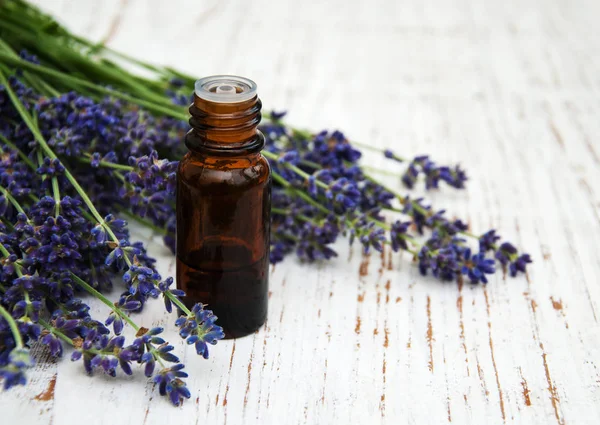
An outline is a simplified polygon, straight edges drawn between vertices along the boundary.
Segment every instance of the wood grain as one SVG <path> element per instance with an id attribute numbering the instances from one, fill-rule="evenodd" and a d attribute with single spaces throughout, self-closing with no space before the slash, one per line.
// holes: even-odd
<path id="1" fill-rule="evenodd" d="M 140 372 L 131 377 L 86 377 L 80 365 L 41 357 L 26 386 L 0 394 L 0 408 L 8 423 L 39 424 L 346 424 L 350 423 L 469 424 L 595 424 L 600 422 L 600 250 L 596 249 L 600 234 L 600 119 L 600 38 L 596 37 L 600 4 L 592 0 L 426 1 L 312 2 L 140 0 L 98 2 L 57 0 L 40 3 L 76 32 L 96 40 L 107 39 L 111 47 L 152 62 L 177 67 L 197 76 L 231 72 L 256 79 L 265 106 L 290 110 L 289 120 L 300 127 L 343 129 L 351 139 L 394 148 L 406 156 L 429 152 L 437 162 L 461 162 L 471 177 L 466 191 L 443 190 L 425 195 L 434 205 L 468 221 L 476 232 L 498 227 L 502 235 L 528 250 L 535 261 L 526 278 L 510 279 L 499 272 L 486 287 L 442 283 L 421 277 L 407 254 L 362 255 L 342 241 L 336 246 L 340 256 L 327 264 L 305 265 L 292 258 L 272 268 L 269 317 L 265 327 L 251 337 L 219 343 L 205 362 L 173 332 L 173 321 L 157 302 L 136 319 L 144 326 L 161 325 L 189 368 L 192 397 L 182 408 L 171 408 Z M 160 273 L 173 274 L 173 259 L 157 238 L 141 229 L 135 231 L 159 260 Z M 386 171 L 398 171 L 397 166 L 368 151 L 364 161 Z M 103 305 L 91 303 L 97 318 L 107 314 Z M 381 176 L 386 183 L 402 190 L 394 177 Z"/>

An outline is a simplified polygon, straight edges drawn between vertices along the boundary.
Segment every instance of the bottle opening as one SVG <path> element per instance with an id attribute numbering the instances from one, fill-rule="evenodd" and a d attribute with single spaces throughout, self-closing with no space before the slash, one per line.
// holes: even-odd
<path id="1" fill-rule="evenodd" d="M 255 82 L 249 79 L 242 77 L 230 75 L 218 75 L 203 78 L 196 81 L 195 86 L 195 94 L 200 98 L 209 101 L 219 103 L 234 103 L 243 102 L 251 99 L 256 96 L 257 90 L 257 86 Z"/>

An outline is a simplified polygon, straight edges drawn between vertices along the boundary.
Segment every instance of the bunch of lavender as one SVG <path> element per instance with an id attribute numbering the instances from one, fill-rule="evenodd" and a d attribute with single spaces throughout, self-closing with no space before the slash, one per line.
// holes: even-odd
<path id="1" fill-rule="evenodd" d="M 155 362 L 175 360 L 170 346 L 162 341 L 155 330 L 140 329 L 137 340 L 127 347 L 119 336 L 108 337 L 107 322 L 118 335 L 131 312 L 140 311 L 148 297 L 163 296 L 168 310 L 174 302 L 185 314 L 177 321 L 182 336 L 205 356 L 206 346 L 223 336 L 210 313 L 199 306 L 190 311 L 177 298 L 183 295 L 158 275 L 140 243 L 131 243 L 122 216 L 135 220 L 164 235 L 167 246 L 174 250 L 175 217 L 173 187 L 176 162 L 179 158 L 193 79 L 172 69 L 150 65 L 71 34 L 51 18 L 21 0 L 7 0 L 0 5 L 0 71 L 17 70 L 18 79 L 0 80 L 0 123 L 2 166 L 0 208 L 4 209 L 0 240 L 2 254 L 0 335 L 6 339 L 0 351 L 0 365 L 6 386 L 22 382 L 21 370 L 30 363 L 24 347 L 39 339 L 59 355 L 62 351 L 61 341 L 71 343 L 88 369 L 99 367 L 110 373 L 135 361 L 146 364 L 145 370 L 152 375 Z M 328 259 L 337 255 L 332 246 L 340 235 L 346 235 L 351 243 L 358 239 L 365 252 L 380 250 L 388 243 L 393 251 L 408 251 L 423 275 L 430 274 L 442 280 L 469 279 L 472 283 L 485 282 L 499 265 L 513 276 L 525 271 L 532 259 L 492 230 L 476 235 L 462 220 L 445 218 L 444 210 L 435 209 L 419 198 L 400 193 L 379 183 L 360 162 L 362 145 L 350 141 L 339 131 L 314 134 L 290 127 L 282 121 L 284 114 L 270 113 L 260 127 L 266 138 L 265 156 L 271 160 L 274 178 L 271 260 L 274 264 L 294 252 L 304 261 Z M 409 191 L 422 179 L 427 189 L 438 189 L 442 183 L 459 190 L 465 187 L 467 175 L 459 166 L 440 166 L 426 155 L 407 160 L 388 149 L 381 154 L 404 167 L 400 180 Z M 183 373 L 179 364 L 158 374 L 159 389 L 177 401 L 188 395 L 181 380 Z M 113 311 L 105 324 L 90 319 L 84 304 L 76 297 L 82 288 L 110 305 Z M 114 305 L 99 293 L 121 275 L 128 288 Z M 141 78 L 109 61 L 115 57 L 155 74 L 156 79 Z M 26 47 L 31 53 L 15 54 Z"/>
<path id="2" fill-rule="evenodd" d="M 373 249 L 381 250 L 384 243 L 389 243 L 394 250 L 407 250 L 417 259 L 422 273 L 431 272 L 446 279 L 468 275 L 473 282 L 487 281 L 485 275 L 493 272 L 496 260 L 514 275 L 523 270 L 531 260 L 528 254 L 520 254 L 510 242 L 496 243 L 498 239 L 488 242 L 483 235 L 473 235 L 462 221 L 445 219 L 443 210 L 437 211 L 423 203 L 423 199 L 414 199 L 385 187 L 368 174 L 359 162 L 361 155 L 358 143 L 350 143 L 340 131 L 313 134 L 286 126 L 282 121 L 284 114 L 273 113 L 264 117 L 266 122 L 261 127 L 267 142 L 265 156 L 272 160 L 276 185 L 274 193 L 274 216 L 271 259 L 275 263 L 294 251 L 305 260 L 326 259 L 336 255 L 331 246 L 339 234 L 349 234 L 351 242 L 358 238 L 366 251 Z M 160 154 L 173 161 L 182 156 L 177 144 L 186 125 L 179 118 L 186 114 L 180 109 L 162 110 L 165 103 L 181 105 L 188 103 L 192 79 L 165 69 L 159 73 L 171 77 L 164 99 L 159 103 L 153 103 L 153 98 L 142 99 L 83 80 L 77 79 L 24 58 L 0 54 L 0 58 L 31 72 L 80 87 L 86 87 L 96 92 L 96 97 L 106 94 L 112 95 L 110 99 L 88 100 L 100 109 L 119 110 L 132 103 L 149 108 L 159 119 L 135 109 L 133 123 L 116 128 L 132 130 L 124 145 L 132 145 L 134 153 L 152 151 L 149 155 L 155 164 L 154 171 L 167 164 Z M 165 234 L 165 241 L 173 249 L 175 227 L 173 209 L 174 200 L 165 188 L 172 185 L 172 180 L 159 187 L 143 183 L 144 179 L 139 177 L 149 162 L 144 159 L 139 167 L 135 159 L 124 159 L 130 152 L 113 151 L 111 143 L 80 145 L 75 149 L 65 149 L 64 154 L 84 153 L 93 167 L 99 168 L 109 182 L 122 181 L 125 187 L 107 192 L 90 190 L 106 205 L 131 200 L 121 211 Z M 439 166 L 427 156 L 418 156 L 408 162 L 394 152 L 386 150 L 382 153 L 391 160 L 407 164 L 400 180 L 410 190 L 422 178 L 427 189 L 437 189 L 442 182 L 456 189 L 463 189 L 468 176 L 459 166 Z M 178 131 L 169 133 L 172 137 L 152 137 L 148 141 L 137 133 L 140 114 L 143 121 L 160 129 L 161 135 L 168 126 Z M 455 252 L 456 260 L 449 267 L 453 272 L 438 273 L 436 264 L 442 261 L 437 255 L 447 256 L 446 248 Z M 480 256 L 470 256 L 465 239 L 458 236 L 480 240 Z M 382 210 L 400 214 L 400 219 L 391 224 L 385 224 Z M 106 187 L 105 183 L 94 183 L 98 175 L 92 175 L 88 187 Z M 418 235 L 431 235 L 424 243 L 418 243 L 412 230 Z M 142 125 L 142 136 L 153 128 Z M 479 268 L 479 261 L 494 259 L 492 263 L 488 261 Z M 118 193 L 119 199 L 106 199 Z M 496 236 L 495 230 L 483 234 Z M 157 68 L 146 65 L 151 71 Z"/>
<path id="3" fill-rule="evenodd" d="M 179 299 L 185 293 L 172 287 L 172 278 L 162 279 L 141 243 L 131 241 L 126 222 L 117 216 L 123 210 L 134 216 L 148 217 L 166 229 L 174 229 L 174 213 L 172 205 L 175 163 L 158 157 L 157 149 L 169 149 L 185 127 L 178 121 L 155 117 L 114 100 L 100 102 L 72 93 L 48 99 L 22 83 L 23 73 L 6 78 L 6 69 L 0 69 L 0 376 L 5 389 L 25 382 L 25 369 L 33 364 L 28 348 L 36 342 L 47 346 L 53 356 L 62 356 L 65 344 L 72 347 L 71 360 L 82 360 L 86 371 L 91 374 L 97 369 L 114 377 L 118 371 L 131 375 L 133 362 L 143 365 L 144 374 L 158 384 L 159 391 L 177 405 L 191 396 L 183 379 L 187 375 L 172 346 L 161 337 L 162 328 L 147 329 L 138 326 L 129 315 L 142 309 L 148 299 L 162 297 L 168 312 L 174 303 L 182 314 L 176 321 L 180 334 L 203 357 L 208 357 L 208 344 L 214 344 L 224 336 L 211 311 L 198 304 L 190 310 Z M 102 322 L 90 316 L 88 307 L 80 297 L 84 290 L 111 308 L 111 314 Z M 109 301 L 102 292 L 110 288 L 116 279 L 126 284 L 116 302 Z M 136 331 L 135 339 L 128 341 L 121 334 L 126 323 Z M 36 58 L 23 54 L 26 59 L 35 64 Z"/>
<path id="4" fill-rule="evenodd" d="M 431 274 L 441 280 L 459 280 L 464 276 L 474 283 L 487 283 L 487 275 L 495 272 L 497 263 L 510 271 L 511 277 L 526 271 L 526 265 L 532 261 L 528 254 L 521 254 L 508 240 L 500 243 L 501 237 L 492 229 L 479 236 L 472 234 L 465 223 L 459 219 L 451 220 L 445 217 L 444 210 L 435 210 L 421 199 L 399 194 L 377 182 L 360 163 L 361 154 L 358 143 L 350 143 L 340 131 L 322 132 L 314 135 L 288 127 L 282 121 L 283 113 L 272 113 L 261 128 L 267 139 L 266 157 L 270 158 L 275 182 L 272 233 L 271 262 L 279 262 L 287 254 L 294 251 L 304 260 L 328 259 L 337 254 L 331 247 L 339 234 L 348 234 L 351 244 L 356 238 L 367 253 L 372 249 L 382 252 L 384 244 L 389 244 L 394 252 L 403 250 L 411 253 L 423 275 Z M 463 189 L 468 176 L 459 166 L 438 166 L 427 156 L 418 156 L 409 162 L 389 150 L 382 150 L 383 155 L 394 161 L 407 164 L 400 180 L 407 189 L 412 189 L 420 178 L 424 180 L 426 189 L 437 189 L 442 182 L 456 189 Z M 390 225 L 385 219 L 383 212 L 399 215 Z M 475 239 L 479 248 L 475 253 L 469 246 L 466 239 Z"/>
<path id="5" fill-rule="evenodd" d="M 265 156 L 272 160 L 274 181 L 271 262 L 277 262 L 293 251 L 303 260 L 327 259 L 337 255 L 331 246 L 340 234 L 350 236 L 350 243 L 358 238 L 367 252 L 371 249 L 382 250 L 386 242 L 395 250 L 407 250 L 418 262 L 421 273 L 448 279 L 468 276 L 472 282 L 487 282 L 486 274 L 494 272 L 496 260 L 513 275 L 523 271 L 531 260 L 528 254 L 521 254 L 508 240 L 499 244 L 495 231 L 474 235 L 461 220 L 446 220 L 443 211 L 425 205 L 422 199 L 414 199 L 390 189 L 377 182 L 360 163 L 362 144 L 350 143 L 340 131 L 313 134 L 287 126 L 281 121 L 285 114 L 272 113 L 263 117 L 265 122 L 260 128 L 266 136 Z M 0 60 L 24 70 L 24 79 L 33 71 L 40 89 L 49 92 L 50 83 L 57 78 L 61 83 L 88 88 L 96 93 L 89 98 L 71 92 L 51 99 L 39 116 L 40 126 L 71 125 L 55 117 L 66 113 L 77 117 L 83 129 L 67 128 L 49 142 L 62 155 L 74 162 L 90 164 L 96 172 L 90 174 L 87 167 L 80 177 L 91 198 L 111 211 L 115 209 L 163 234 L 167 245 L 174 251 L 175 222 L 172 172 L 182 154 L 181 141 L 186 128 L 184 107 L 173 106 L 189 103 L 192 79 L 163 69 L 160 74 L 171 76 L 162 103 L 153 103 L 153 98 L 142 99 L 83 80 L 75 78 L 40 64 L 27 53 L 7 55 L 0 54 Z M 427 189 L 437 189 L 442 182 L 453 188 L 463 189 L 468 176 L 459 166 L 440 166 L 423 154 L 407 162 L 395 152 L 384 150 L 383 155 L 393 161 L 406 164 L 400 180 L 410 190 L 422 178 Z M 479 254 L 472 255 L 464 238 L 479 240 Z M 391 224 L 385 223 L 384 210 L 400 216 Z M 445 263 L 449 250 L 455 253 L 443 272 L 438 271 L 439 264 Z M 417 242 L 416 235 L 428 235 L 423 243 Z M 166 102 L 172 106 L 165 110 Z"/>

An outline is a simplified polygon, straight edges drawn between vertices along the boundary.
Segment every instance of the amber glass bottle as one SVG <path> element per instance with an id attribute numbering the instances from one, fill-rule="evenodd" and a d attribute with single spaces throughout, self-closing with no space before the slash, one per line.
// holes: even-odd
<path id="1" fill-rule="evenodd" d="M 223 327 L 227 338 L 236 338 L 252 333 L 265 322 L 267 314 L 271 183 L 269 164 L 260 152 L 264 145 L 264 137 L 257 129 L 261 116 L 261 103 L 256 94 L 256 84 L 248 79 L 232 76 L 213 76 L 196 81 L 194 101 L 190 108 L 192 128 L 184 139 L 189 151 L 180 162 L 177 174 L 177 286 L 186 292 L 185 303 L 189 305 L 199 302 L 206 304 L 218 317 L 217 324 Z"/>

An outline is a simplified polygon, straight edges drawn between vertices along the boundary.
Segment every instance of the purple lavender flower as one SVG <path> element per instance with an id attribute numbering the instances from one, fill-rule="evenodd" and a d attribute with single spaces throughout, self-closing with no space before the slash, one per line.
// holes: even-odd
<path id="1" fill-rule="evenodd" d="M 423 199 L 419 198 L 411 201 L 410 197 L 406 196 L 402 202 L 404 206 L 402 212 L 407 215 L 411 217 L 416 228 L 419 234 L 423 234 L 424 229 L 426 226 L 428 217 L 431 212 L 431 206 L 423 206 Z"/>
<path id="2" fill-rule="evenodd" d="M 495 256 L 498 261 L 504 266 L 507 266 L 516 256 L 518 251 L 515 246 L 508 242 L 503 242 L 500 246 L 496 251 Z"/>
<path id="3" fill-rule="evenodd" d="M 417 181 L 419 174 L 419 170 L 415 164 L 414 159 L 409 165 L 407 169 L 402 176 L 401 181 L 407 188 L 412 189 Z"/>
<path id="4" fill-rule="evenodd" d="M 517 276 L 518 272 L 526 273 L 526 265 L 533 262 L 529 254 L 522 254 L 515 259 L 510 265 L 509 268 L 511 276 L 513 277 Z"/>
<path id="5" fill-rule="evenodd" d="M 495 273 L 494 260 L 485 257 L 485 253 L 480 252 L 480 253 L 472 255 L 470 249 L 467 249 L 463 255 L 461 273 L 468 276 L 472 283 L 487 283 L 488 281 L 485 275 Z"/>
<path id="6" fill-rule="evenodd" d="M 393 251 L 396 252 L 401 249 L 405 250 L 409 248 L 406 239 L 407 233 L 411 222 L 403 222 L 397 221 L 392 224 L 390 232 L 390 238 Z"/>
<path id="7" fill-rule="evenodd" d="M 194 344 L 198 354 L 208 359 L 209 355 L 207 344 L 215 345 L 219 339 L 223 339 L 225 335 L 222 328 L 215 324 L 217 317 L 213 315 L 212 311 L 204 309 L 202 304 L 195 304 L 191 311 L 192 316 L 182 316 L 176 321 L 176 325 L 180 328 L 179 335 L 186 340 L 188 344 Z"/>
<path id="8" fill-rule="evenodd" d="M 35 181 L 34 172 L 25 165 L 20 159 L 17 153 L 8 147 L 2 144 L 3 155 L 0 155 L 0 186 L 6 189 L 13 196 L 18 199 L 22 199 L 31 193 Z M 3 210 L 3 216 L 7 209 L 11 208 L 7 198 L 0 192 L 0 211 Z"/>
<path id="9" fill-rule="evenodd" d="M 384 208 L 388 208 L 392 206 L 391 202 L 395 197 L 394 195 L 381 186 L 370 181 L 365 181 L 356 187 L 360 193 L 360 198 L 359 202 L 360 210 L 364 212 L 370 212 L 372 213 L 380 210 Z M 359 176 L 358 181 L 363 180 Z"/>
<path id="10" fill-rule="evenodd" d="M 371 247 L 373 247 L 376 251 L 381 252 L 383 249 L 383 244 L 386 239 L 385 232 L 384 228 L 378 228 L 374 227 L 373 222 L 371 222 L 360 231 L 362 235 L 358 238 L 363 246 L 364 253 L 369 253 Z"/>
<path id="11" fill-rule="evenodd" d="M 491 250 L 494 251 L 496 250 L 496 241 L 500 240 L 500 236 L 496 234 L 496 230 L 492 229 L 480 236 L 479 241 L 479 248 L 480 252 L 486 252 Z"/>
<path id="12" fill-rule="evenodd" d="M 39 65 L 41 63 L 40 62 L 36 55 L 30 54 L 28 51 L 23 49 L 19 53 L 19 57 L 31 63 Z"/>
<path id="13" fill-rule="evenodd" d="M 270 112 L 270 118 L 273 120 L 281 120 L 287 113 L 287 111 L 274 111 L 274 110 Z"/>
<path id="14" fill-rule="evenodd" d="M 297 255 L 303 260 L 313 261 L 332 258 L 338 255 L 329 245 L 335 241 L 339 233 L 339 228 L 337 224 L 334 220 L 324 220 L 324 224 L 320 225 L 310 222 L 306 222 L 302 224 L 292 224 L 291 226 L 300 241 L 296 249 Z"/>
<path id="15" fill-rule="evenodd" d="M 109 151 L 109 152 L 102 156 L 99 152 L 94 152 L 91 157 L 91 161 L 90 164 L 93 168 L 97 168 L 100 167 L 100 163 L 102 162 L 109 163 L 117 163 L 118 159 L 117 154 L 113 151 Z"/>
<path id="16" fill-rule="evenodd" d="M 403 159 L 397 156 L 393 151 L 389 149 L 385 149 L 384 151 L 384 155 L 386 158 L 394 160 L 398 162 L 403 162 Z"/>
<path id="17" fill-rule="evenodd" d="M 53 321 L 54 328 L 63 334 L 71 338 L 75 338 L 79 336 L 77 329 L 80 325 L 79 320 L 73 319 L 68 320 L 60 316 Z M 41 343 L 49 347 L 51 355 L 58 357 L 62 356 L 63 352 L 63 348 L 61 340 L 54 334 L 47 330 L 41 332 Z"/>
<path id="18" fill-rule="evenodd" d="M 458 264 L 460 256 L 455 246 L 451 245 L 440 249 L 434 257 L 432 258 L 431 265 L 432 274 L 436 277 L 443 280 L 450 281 L 455 279 L 457 274 Z"/>
<path id="19" fill-rule="evenodd" d="M 16 385 L 24 385 L 26 382 L 25 373 L 25 369 L 33 365 L 33 362 L 29 354 L 29 349 L 22 349 L 14 348 L 8 355 L 8 363 L 0 367 L 0 377 L 3 381 L 3 388 L 6 390 Z"/>
<path id="20" fill-rule="evenodd" d="M 336 180 L 330 184 L 328 189 L 326 192 L 326 198 L 331 202 L 334 209 L 335 210 L 342 214 L 355 209 L 359 204 L 361 196 L 361 193 L 355 184 L 347 179 L 343 177 Z"/>
<path id="21" fill-rule="evenodd" d="M 170 288 L 173 282 L 173 278 L 169 277 L 163 281 L 158 284 L 158 288 L 162 294 L 164 300 L 165 308 L 169 314 L 172 310 L 172 306 L 171 297 L 178 299 L 186 295 L 184 291 L 176 288 Z"/>
<path id="22" fill-rule="evenodd" d="M 444 181 L 450 186 L 458 189 L 462 189 L 467 179 L 466 173 L 458 165 L 453 167 L 443 166 L 439 167 L 426 155 L 416 157 L 410 162 L 408 167 L 402 177 L 402 181 L 407 188 L 412 189 L 421 174 L 425 176 L 426 190 L 437 189 L 440 181 Z"/>
<path id="23" fill-rule="evenodd" d="M 182 378 L 188 377 L 187 373 L 182 371 L 183 365 L 179 364 L 162 370 L 155 376 L 154 381 L 159 387 L 160 394 L 164 396 L 168 396 L 173 404 L 177 406 L 181 404 L 184 399 L 189 399 L 191 395 Z"/>
<path id="24" fill-rule="evenodd" d="M 291 241 L 273 240 L 271 244 L 270 251 L 270 261 L 273 265 L 284 260 L 285 255 L 293 250 L 293 242 Z"/>

